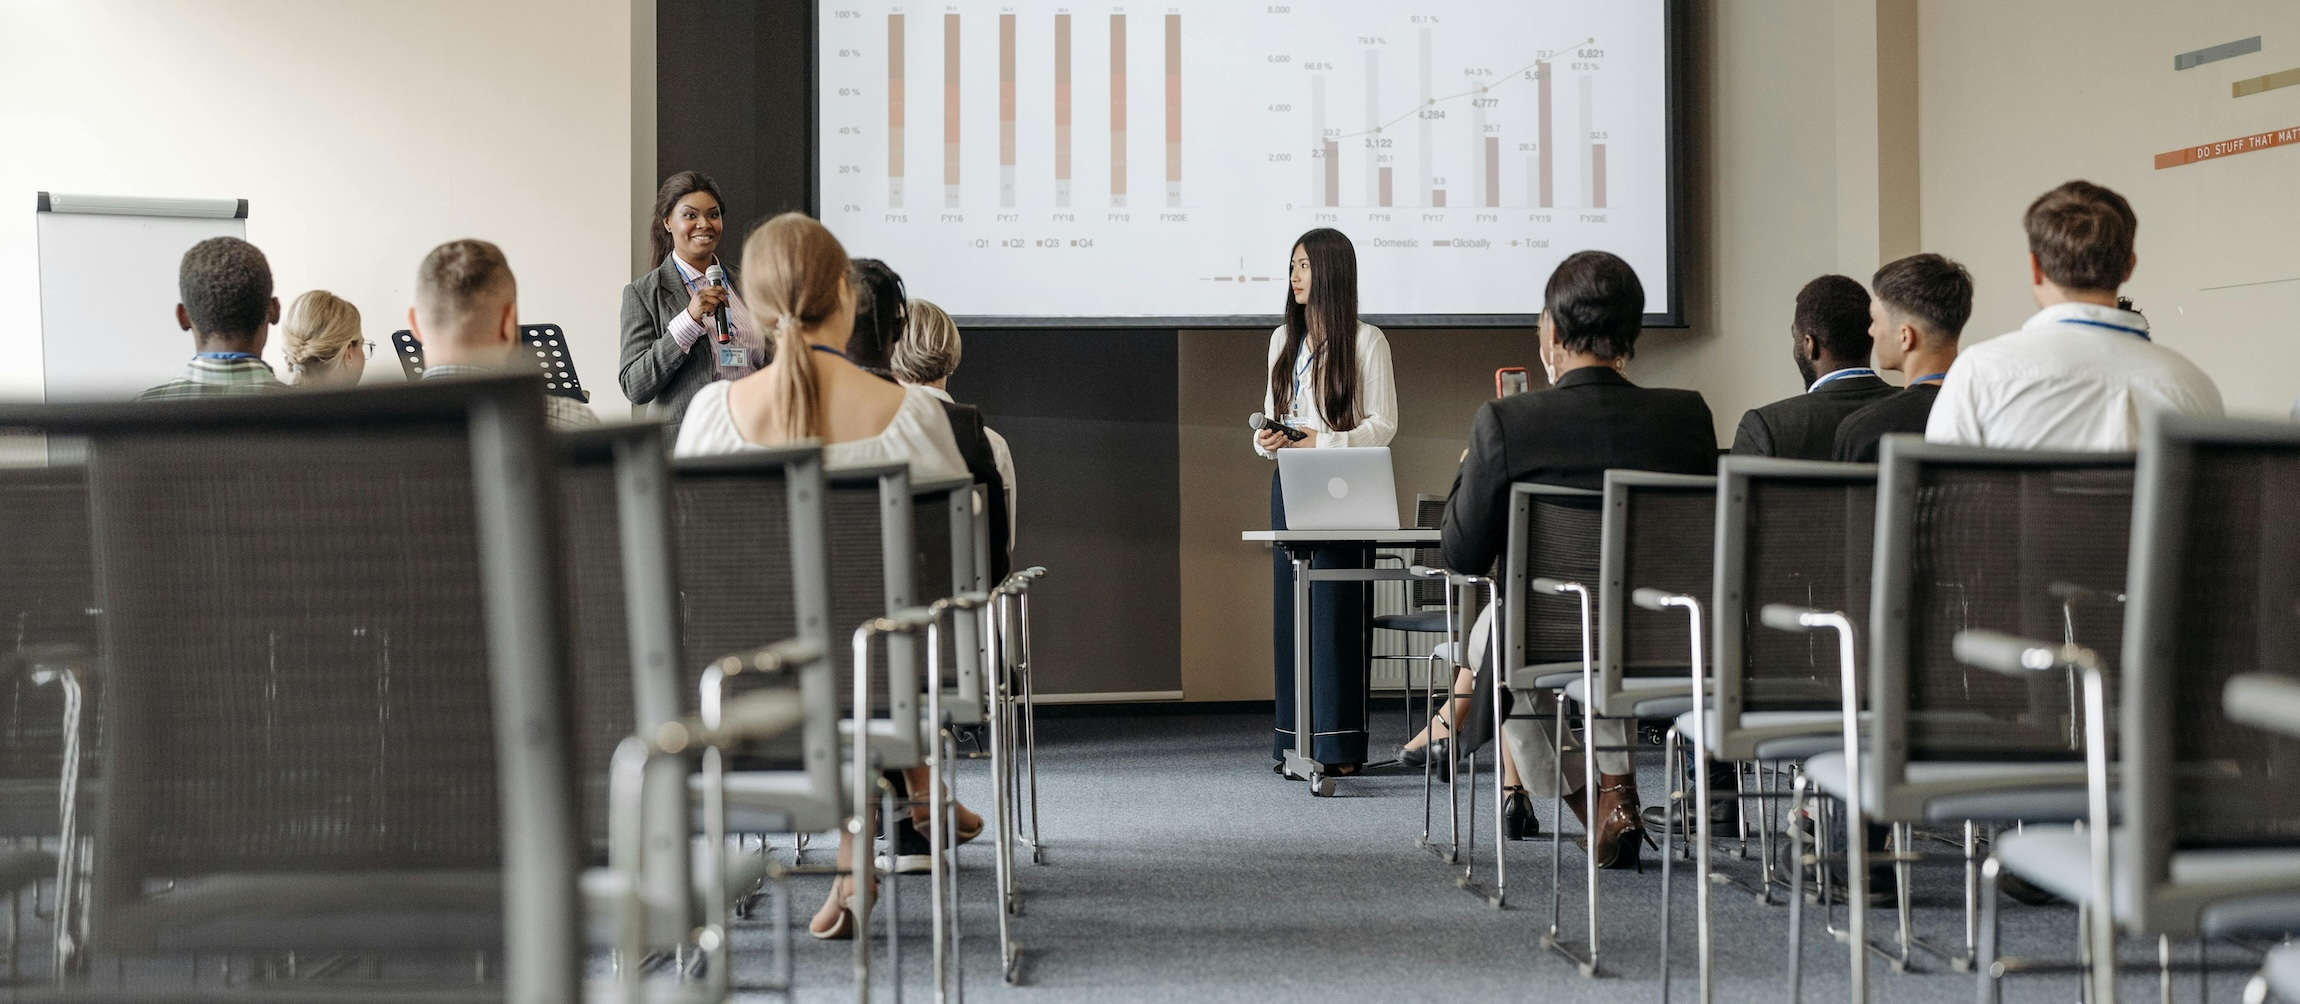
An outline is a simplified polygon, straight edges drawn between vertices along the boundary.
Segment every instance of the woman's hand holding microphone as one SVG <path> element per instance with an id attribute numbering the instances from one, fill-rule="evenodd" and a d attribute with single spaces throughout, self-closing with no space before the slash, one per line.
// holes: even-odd
<path id="1" fill-rule="evenodd" d="M 729 302 L 729 291 L 727 286 L 706 284 L 698 285 L 692 293 L 686 311 L 689 316 L 698 322 L 704 322 Z"/>
<path id="2" fill-rule="evenodd" d="M 1273 452 L 1279 449 L 1300 446 L 1309 441 L 1297 442 L 1280 433 L 1264 429 L 1255 431 L 1256 444 L 1264 451 Z"/>

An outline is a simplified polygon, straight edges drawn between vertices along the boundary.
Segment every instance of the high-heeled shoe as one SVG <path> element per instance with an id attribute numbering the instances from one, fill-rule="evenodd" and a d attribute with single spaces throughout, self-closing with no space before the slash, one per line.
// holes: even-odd
<path id="1" fill-rule="evenodd" d="M 856 909 L 856 902 L 852 892 L 851 878 L 841 875 L 833 889 L 842 888 L 850 890 L 847 896 L 841 898 L 841 905 L 830 927 L 826 929 L 816 929 L 810 921 L 807 929 L 810 937 L 816 940 L 852 940 L 860 926 Z M 873 887 L 875 894 L 876 884 L 874 880 Z"/>
<path id="2" fill-rule="evenodd" d="M 1503 809 L 1504 834 L 1508 840 L 1517 841 L 1538 836 L 1540 832 L 1538 821 L 1533 813 L 1532 799 L 1526 789 L 1521 786 L 1508 786 L 1505 790 Z"/>
<path id="3" fill-rule="evenodd" d="M 1601 774 L 1593 813 L 1594 821 L 1589 847 L 1600 868 L 1625 869 L 1638 867 L 1647 837 L 1639 810 L 1635 774 Z"/>
<path id="4" fill-rule="evenodd" d="M 1397 758 L 1399 763 L 1407 768 L 1420 769 L 1433 762 L 1443 765 L 1451 749 L 1450 740 L 1443 737 L 1430 740 L 1422 747 L 1400 747 Z"/>

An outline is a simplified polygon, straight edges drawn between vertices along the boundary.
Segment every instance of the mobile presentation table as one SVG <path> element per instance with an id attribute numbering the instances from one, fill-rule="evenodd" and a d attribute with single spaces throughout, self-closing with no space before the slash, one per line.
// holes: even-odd
<path id="1" fill-rule="evenodd" d="M 1270 543 L 1288 551 L 1293 570 L 1293 615 L 1296 746 L 1286 756 L 1282 768 L 1287 777 L 1308 782 L 1314 796 L 1330 796 L 1335 791 L 1335 778 L 1326 773 L 1326 766 L 1313 759 L 1313 732 L 1311 694 L 1310 582 L 1315 581 L 1357 581 L 1408 580 L 1416 577 L 1406 568 L 1342 569 L 1311 569 L 1311 552 L 1322 546 L 1351 544 L 1376 546 L 1437 543 L 1441 532 L 1435 529 L 1337 530 L 1250 530 L 1242 533 L 1242 541 Z"/>

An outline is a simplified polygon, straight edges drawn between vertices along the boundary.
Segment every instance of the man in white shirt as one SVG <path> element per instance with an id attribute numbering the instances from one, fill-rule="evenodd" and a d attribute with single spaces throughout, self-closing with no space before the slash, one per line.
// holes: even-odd
<path id="1" fill-rule="evenodd" d="M 2033 298 L 2040 308 L 2019 330 L 1964 350 L 1949 369 L 1926 426 L 1927 441 L 2006 448 L 2126 451 L 2136 448 L 2142 414 L 2155 410 L 2212 417 L 2223 414 L 2222 398 L 2210 378 L 2179 353 L 2150 341 L 2147 319 L 2119 305 L 2118 290 L 2134 271 L 2136 218 L 2125 198 L 2106 188 L 2082 180 L 2069 182 L 2039 197 L 2025 213 Z"/>

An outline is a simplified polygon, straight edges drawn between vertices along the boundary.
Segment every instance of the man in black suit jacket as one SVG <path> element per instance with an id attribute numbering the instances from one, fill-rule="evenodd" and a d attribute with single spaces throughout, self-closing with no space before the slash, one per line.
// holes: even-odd
<path id="1" fill-rule="evenodd" d="M 1868 294 L 1853 278 L 1826 274 L 1808 283 L 1798 295 L 1791 328 L 1793 357 L 1808 389 L 1804 393 L 1745 412 L 1739 424 L 1731 453 L 1824 461 L 1832 458 L 1838 425 L 1851 413 L 1896 393 L 1898 389 L 1880 379 L 1868 364 L 1872 348 Z"/>
<path id="2" fill-rule="evenodd" d="M 1644 293 L 1634 270 L 1612 254 L 1590 251 L 1569 257 L 1550 277 L 1538 329 L 1540 353 L 1552 386 L 1485 403 L 1476 415 L 1469 445 L 1448 501 L 1441 533 L 1447 566 L 1460 572 L 1483 573 L 1492 568 L 1506 541 L 1511 486 L 1520 480 L 1597 490 L 1606 470 L 1615 467 L 1695 475 L 1715 472 L 1716 444 L 1712 414 L 1698 391 L 1639 388 L 1622 374 L 1641 328 Z M 1594 817 L 1580 795 L 1568 801 L 1597 833 L 1591 849 L 1606 868 L 1633 864 L 1641 834 L 1633 773 L 1619 753 L 1602 753 Z M 1511 813 L 1526 796 L 1515 777 L 1520 776 L 1545 792 L 1554 773 L 1545 721 L 1514 721 L 1509 730 Z M 1474 750 L 1487 723 L 1466 709 L 1490 707 L 1493 672 L 1485 666 L 1474 681 L 1475 697 L 1455 704 L 1447 721 L 1463 721 L 1462 742 Z M 1619 720 L 1600 721 L 1595 740 L 1599 745 L 1627 745 L 1626 729 Z M 1425 740 L 1426 756 L 1444 756 L 1437 744 Z M 1492 630 L 1490 609 L 1481 620 L 1481 633 Z M 1569 786 L 1582 775 L 1576 768 L 1567 774 Z M 1472 651 L 1485 651 L 1473 636 Z M 1416 747 L 1401 758 L 1415 760 Z"/>

